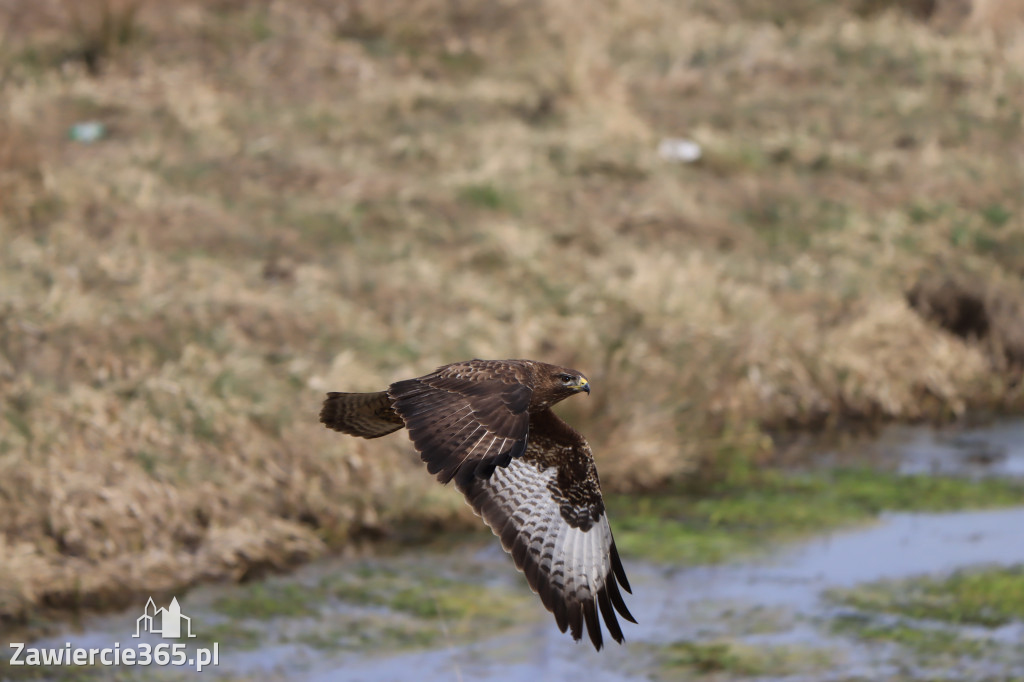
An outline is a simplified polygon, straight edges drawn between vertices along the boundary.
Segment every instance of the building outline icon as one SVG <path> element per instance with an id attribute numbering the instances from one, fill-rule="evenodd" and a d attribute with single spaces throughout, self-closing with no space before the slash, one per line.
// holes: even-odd
<path id="1" fill-rule="evenodd" d="M 182 620 L 185 624 L 185 636 L 191 638 L 196 637 L 191 628 L 191 618 L 182 614 L 175 596 L 167 608 L 162 607 L 157 608 L 151 596 L 145 606 L 143 615 L 137 619 L 136 632 L 132 635 L 135 639 L 141 637 L 142 632 L 159 635 L 166 639 L 176 639 L 182 637 Z"/>

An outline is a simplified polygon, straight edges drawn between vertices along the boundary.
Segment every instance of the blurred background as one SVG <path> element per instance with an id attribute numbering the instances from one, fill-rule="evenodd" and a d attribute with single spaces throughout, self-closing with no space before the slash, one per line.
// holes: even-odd
<path id="1" fill-rule="evenodd" d="M 1004 420 L 1024 406 L 1024 3 L 1017 0 L 598 0 L 584 4 L 561 0 L 9 0 L 0 3 L 0 630 L 42 636 L 67 629 L 67 616 L 140 610 L 147 595 L 176 595 L 228 649 L 290 652 L 229 674 L 298 676 L 286 658 L 304 650 L 327 678 L 343 679 L 353 657 L 370 657 L 359 679 L 399 679 L 437 664 L 439 679 L 457 679 L 461 654 L 484 666 L 494 652 L 487 640 L 465 653 L 454 644 L 534 618 L 522 651 L 549 651 L 521 676 L 544 680 L 588 670 L 625 678 L 696 676 L 911 676 L 916 654 L 960 676 L 1024 675 L 1024 579 L 1019 568 L 976 574 L 978 609 L 1011 608 L 997 624 L 951 618 L 1004 633 L 949 630 L 947 618 L 847 595 L 829 602 L 849 623 L 822 627 L 851 651 L 839 656 L 777 649 L 818 643 L 803 619 L 826 618 L 812 608 L 785 621 L 790 638 L 767 652 L 737 639 L 762 603 L 704 609 L 727 626 L 690 629 L 702 609 L 687 603 L 663 618 L 664 597 L 704 583 L 689 568 L 761 555 L 767 548 L 866 520 L 922 513 L 999 506 L 989 530 L 1024 527 L 1018 423 Z M 627 567 L 638 576 L 639 641 L 603 659 L 561 635 L 495 545 L 457 494 L 432 482 L 403 437 L 366 442 L 327 432 L 316 419 L 325 390 L 368 391 L 468 357 L 526 357 L 575 367 L 591 378 L 594 394 L 559 408 L 593 445 Z M 416 544 L 424 556 L 439 538 L 471 538 L 426 580 L 407 566 L 351 556 Z M 327 594 L 339 620 L 307 642 L 283 623 L 314 616 Z M 924 602 L 957 589 L 937 577 L 918 589 Z M 877 537 L 851 557 L 884 556 L 897 545 Z M 407 619 L 369 627 L 366 605 Z M 877 434 L 888 423 L 956 424 L 954 431 L 899 427 Z M 875 622 L 871 608 L 931 622 Z M 511 676 L 508 660 L 466 678 Z M 394 601 L 427 584 L 427 605 Z M 264 578 L 322 557 L 289 578 Z M 515 618 L 491 620 L 493 599 Z M 411 657 L 372 667 L 399 649 Z M 1018 566 L 1024 555 L 988 557 Z M 263 603 L 257 614 L 230 605 Z"/>

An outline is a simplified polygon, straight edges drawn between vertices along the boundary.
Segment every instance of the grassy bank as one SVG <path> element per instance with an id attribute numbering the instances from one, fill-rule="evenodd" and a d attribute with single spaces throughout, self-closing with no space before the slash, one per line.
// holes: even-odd
<path id="1" fill-rule="evenodd" d="M 885 3 L 597 2 L 581 22 L 575 3 L 414 0 L 405 3 L 203 0 L 180 3 L 54 0 L 10 10 L 0 44 L 0 562 L 0 621 L 22 621 L 42 607 L 99 606 L 208 579 L 237 579 L 293 563 L 412 518 L 443 524 L 471 522 L 460 499 L 432 484 L 399 436 L 372 443 L 341 438 L 315 423 L 325 390 L 371 390 L 464 357 L 533 357 L 578 367 L 592 379 L 595 395 L 564 407 L 594 445 L 606 488 L 622 491 L 658 487 L 725 453 L 770 460 L 773 431 L 887 419 L 952 419 L 973 408 L 1018 408 L 1024 238 L 1021 46 L 1008 19 L 978 15 L 969 20 L 885 10 Z M 658 140 L 677 135 L 702 144 L 701 161 L 683 165 L 658 158 Z M 68 137 L 73 123 L 99 120 L 105 133 L 91 144 Z"/>

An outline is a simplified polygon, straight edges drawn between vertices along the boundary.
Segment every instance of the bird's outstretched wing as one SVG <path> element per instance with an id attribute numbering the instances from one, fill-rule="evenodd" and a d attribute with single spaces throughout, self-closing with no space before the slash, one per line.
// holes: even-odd
<path id="1" fill-rule="evenodd" d="M 470 361 L 446 366 L 429 375 L 392 384 L 387 391 L 394 409 L 400 415 L 409 431 L 410 438 L 428 469 L 443 484 L 455 478 L 461 487 L 475 478 L 487 479 L 497 467 L 505 467 L 524 452 L 529 431 L 529 405 L 533 390 L 509 372 L 494 371 L 498 364 L 484 361 Z"/>
<path id="2" fill-rule="evenodd" d="M 624 638 L 615 612 L 635 624 L 618 587 L 631 591 L 611 533 L 590 448 L 583 437 L 548 410 L 533 415 L 525 454 L 485 479 L 473 478 L 457 484 L 472 506 L 497 535 L 547 609 L 552 612 L 562 633 L 568 628 L 575 640 L 581 639 L 584 623 L 594 646 L 599 650 L 603 642 L 599 612 L 611 637 L 620 644 Z"/>

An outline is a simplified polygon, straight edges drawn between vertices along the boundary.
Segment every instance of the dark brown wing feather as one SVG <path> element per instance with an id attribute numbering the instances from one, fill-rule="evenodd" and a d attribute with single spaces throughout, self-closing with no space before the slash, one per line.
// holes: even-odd
<path id="1" fill-rule="evenodd" d="M 498 371 L 507 367 L 491 362 L 472 361 L 445 366 L 429 376 L 393 383 L 388 391 L 394 410 L 403 418 L 411 439 L 428 469 L 443 484 L 455 478 L 463 485 L 474 477 L 486 478 L 498 467 L 505 467 L 525 450 L 529 428 L 528 409 L 532 390 L 514 376 Z"/>
<path id="2" fill-rule="evenodd" d="M 602 648 L 601 618 L 613 640 L 622 643 L 623 635 L 616 613 L 631 622 L 636 622 L 626 606 L 620 588 L 631 591 L 609 527 L 590 448 L 583 437 L 548 410 L 532 416 L 529 441 L 524 455 L 485 479 L 475 478 L 456 482 L 472 506 L 497 535 L 547 609 L 552 612 L 562 633 L 569 629 L 574 639 L 581 640 L 584 625 L 595 648 Z"/>
<path id="3" fill-rule="evenodd" d="M 329 428 L 351 435 L 367 438 L 375 438 L 383 436 L 402 428 L 404 422 L 392 408 L 391 401 L 385 390 L 374 393 L 348 393 L 330 392 L 324 402 L 320 415 L 320 421 Z"/>

